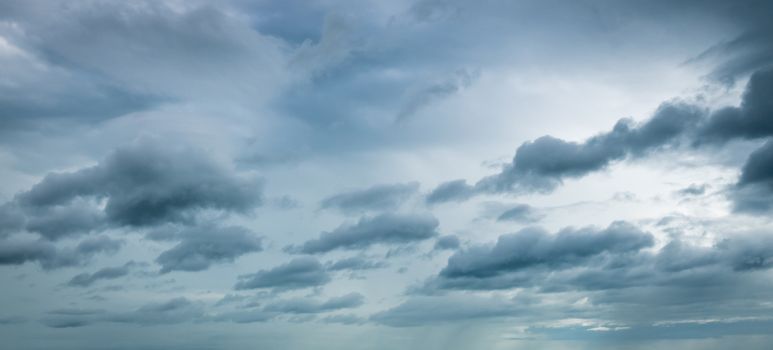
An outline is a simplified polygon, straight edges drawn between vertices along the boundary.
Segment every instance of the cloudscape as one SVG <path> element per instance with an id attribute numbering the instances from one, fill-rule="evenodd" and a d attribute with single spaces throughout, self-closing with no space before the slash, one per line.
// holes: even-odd
<path id="1" fill-rule="evenodd" d="M 469 350 L 478 349 L 773 349 L 773 1 L 456 0 L 334 1 L 226 0 L 222 1 L 0 0 L 0 349 L 102 350 L 195 349 Z"/>

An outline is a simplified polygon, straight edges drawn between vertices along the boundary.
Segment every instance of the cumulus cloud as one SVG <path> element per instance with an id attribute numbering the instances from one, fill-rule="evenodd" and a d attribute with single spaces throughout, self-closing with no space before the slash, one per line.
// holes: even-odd
<path id="1" fill-rule="evenodd" d="M 321 233 L 319 238 L 308 241 L 299 246 L 288 247 L 290 251 L 308 254 L 323 253 L 338 249 L 363 249 L 375 244 L 402 244 L 425 240 L 437 235 L 436 229 L 438 225 L 437 219 L 428 215 L 406 214 L 383 214 L 373 217 L 363 217 L 356 224 L 340 226 L 334 230 Z"/>
<path id="2" fill-rule="evenodd" d="M 467 184 L 465 180 L 456 180 L 440 184 L 425 198 L 429 204 L 465 200 L 480 193 L 547 193 L 552 191 L 566 179 L 583 177 L 590 173 L 602 170 L 614 162 L 634 157 L 641 157 L 658 150 L 683 146 L 702 147 L 719 144 L 736 139 L 755 139 L 773 136 L 773 126 L 769 117 L 773 112 L 773 105 L 768 97 L 773 87 L 773 71 L 763 70 L 754 73 L 750 79 L 739 107 L 726 107 L 711 111 L 704 107 L 685 103 L 669 102 L 662 104 L 650 119 L 638 124 L 629 119 L 620 119 L 611 131 L 599 134 L 582 142 L 567 141 L 551 136 L 544 136 L 523 144 L 517 149 L 514 158 L 498 174 L 487 176 L 473 185 Z"/>
<path id="3" fill-rule="evenodd" d="M 331 281 L 331 278 L 321 263 L 316 259 L 309 257 L 296 258 L 285 264 L 280 265 L 269 270 L 261 270 L 255 273 L 246 275 L 239 276 L 239 281 L 235 284 L 235 289 L 239 290 L 268 288 L 280 291 L 285 290 L 299 289 L 324 285 Z"/>
<path id="4" fill-rule="evenodd" d="M 578 229 L 564 229 L 553 235 L 538 229 L 525 229 L 515 234 L 501 236 L 493 246 L 478 246 L 460 251 L 453 255 L 437 277 L 427 282 L 426 288 L 477 290 L 520 288 L 534 288 L 545 291 L 576 290 L 607 290 L 620 288 L 654 286 L 667 287 L 700 288 L 745 278 L 744 274 L 773 268 L 773 237 L 768 233 L 736 235 L 720 239 L 710 248 L 675 239 L 656 252 L 650 250 L 654 243 L 652 235 L 624 222 L 617 222 L 602 230 L 590 228 Z"/>
<path id="5" fill-rule="evenodd" d="M 321 201 L 320 207 L 324 209 L 336 209 L 346 213 L 357 213 L 367 211 L 377 211 L 392 210 L 396 209 L 411 196 L 418 191 L 419 184 L 415 183 L 404 183 L 384 185 L 379 185 L 364 189 L 341 193 L 326 198 Z"/>
<path id="6" fill-rule="evenodd" d="M 12 208 L 26 215 L 26 230 L 38 233 L 50 240 L 84 233 L 107 226 L 114 227 L 132 226 L 141 227 L 173 222 L 191 222 L 198 211 L 209 209 L 231 212 L 245 213 L 261 204 L 261 186 L 258 180 L 238 177 L 205 155 L 193 149 L 166 147 L 150 141 L 143 141 L 127 147 L 117 149 L 96 166 L 85 168 L 74 172 L 49 174 L 27 191 L 17 194 L 12 202 L 6 204 L 3 211 L 7 213 Z M 97 204 L 104 200 L 104 208 Z"/>
<path id="7" fill-rule="evenodd" d="M 199 271 L 208 269 L 214 263 L 233 262 L 236 258 L 249 253 L 262 251 L 261 239 L 246 228 L 236 226 L 220 227 L 210 224 L 191 228 L 186 228 L 169 238 L 176 238 L 181 241 L 172 248 L 161 253 L 155 261 L 162 266 L 161 273 L 167 273 L 173 271 Z"/>
<path id="8" fill-rule="evenodd" d="M 446 266 L 440 273 L 441 278 L 451 286 L 457 283 L 463 285 L 468 281 L 471 286 L 481 282 L 484 288 L 505 288 L 517 285 L 518 281 L 506 281 L 513 284 L 497 286 L 496 283 L 505 282 L 498 277 L 535 268 L 559 269 L 580 264 L 595 257 L 611 254 L 624 254 L 630 252 L 636 252 L 644 248 L 651 247 L 654 243 L 653 236 L 625 222 L 616 222 L 601 230 L 590 228 L 574 229 L 568 228 L 560 231 L 554 235 L 537 228 L 528 228 L 513 234 L 500 236 L 493 247 L 478 246 L 460 251 L 450 257 Z"/>

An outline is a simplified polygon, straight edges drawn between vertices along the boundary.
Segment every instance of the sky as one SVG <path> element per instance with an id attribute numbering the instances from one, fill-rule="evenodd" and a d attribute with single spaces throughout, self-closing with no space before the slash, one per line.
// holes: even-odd
<path id="1" fill-rule="evenodd" d="M 0 336 L 2 349 L 375 349 L 756 349 L 773 348 L 773 21 L 770 1 L 457 0 L 333 1 L 204 1 L 0 0 Z"/>

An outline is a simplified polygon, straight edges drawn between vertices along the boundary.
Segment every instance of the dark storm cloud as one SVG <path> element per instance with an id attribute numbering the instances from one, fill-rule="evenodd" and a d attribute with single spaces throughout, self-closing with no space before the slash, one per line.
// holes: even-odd
<path id="1" fill-rule="evenodd" d="M 119 250 L 123 243 L 122 241 L 111 239 L 105 236 L 98 236 L 83 240 L 74 247 L 58 247 L 51 243 L 43 240 L 23 240 L 15 238 L 7 239 L 0 244 L 0 265 L 19 265 L 29 262 L 37 262 L 45 269 L 54 269 L 64 267 L 83 265 L 89 259 L 96 254 L 105 253 L 114 253 Z"/>
<path id="2" fill-rule="evenodd" d="M 581 143 L 568 141 L 550 136 L 544 136 L 521 145 L 517 150 L 512 162 L 506 165 L 500 173 L 483 178 L 474 185 L 469 185 L 462 179 L 441 184 L 426 197 L 429 204 L 451 201 L 460 201 L 482 193 L 547 193 L 552 191 L 566 179 L 582 177 L 604 169 L 614 162 L 646 155 L 655 151 L 683 146 L 700 147 L 712 147 L 735 139 L 757 139 L 773 136 L 773 101 L 769 97 L 773 88 L 773 71 L 757 71 L 750 78 L 739 107 L 727 107 L 711 111 L 703 107 L 682 103 L 670 102 L 662 104 L 650 119 L 638 124 L 628 119 L 620 119 L 611 131 L 590 138 Z"/>
<path id="3" fill-rule="evenodd" d="M 323 253 L 338 249 L 362 249 L 377 244 L 402 244 L 425 240 L 437 235 L 438 220 L 428 215 L 404 214 L 382 214 L 374 217 L 363 217 L 356 224 L 340 226 L 332 231 L 320 233 L 319 238 L 308 241 L 297 247 L 293 246 L 289 247 L 289 251 L 309 254 Z"/>
<path id="4" fill-rule="evenodd" d="M 358 307 L 362 305 L 364 301 L 364 296 L 358 293 L 351 293 L 339 297 L 335 297 L 322 302 L 311 300 L 307 298 L 301 298 L 277 301 L 266 305 L 263 311 L 272 312 L 303 314 L 313 314 Z"/>
<path id="5" fill-rule="evenodd" d="M 86 233 L 106 225 L 111 227 L 132 226 L 147 226 L 172 222 L 193 222 L 198 211 L 209 209 L 245 213 L 261 204 L 261 186 L 258 181 L 237 176 L 196 150 L 168 148 L 155 143 L 144 141 L 115 151 L 97 165 L 68 173 L 51 173 L 27 191 L 17 194 L 12 202 L 5 205 L 3 213 L 13 209 L 26 215 L 26 231 L 36 232 L 49 239 Z M 96 204 L 104 200 L 104 210 Z"/>
<path id="6" fill-rule="evenodd" d="M 253 274 L 239 276 L 239 281 L 235 284 L 235 289 L 240 290 L 266 288 L 270 288 L 276 290 L 286 290 L 299 289 L 324 285 L 331 281 L 331 278 L 322 265 L 318 260 L 310 257 L 303 257 L 301 258 L 296 258 L 285 264 L 280 265 L 269 270 L 261 270 Z"/>
<path id="7" fill-rule="evenodd" d="M 232 262 L 237 258 L 245 254 L 262 251 L 261 239 L 245 228 L 233 226 L 221 228 L 213 225 L 204 225 L 199 227 L 185 229 L 174 236 L 182 240 L 174 247 L 160 254 L 156 260 L 162 267 L 160 273 L 167 273 L 173 271 L 199 271 L 208 269 L 214 263 Z"/>
<path id="8" fill-rule="evenodd" d="M 351 270 L 366 270 L 382 268 L 388 265 L 382 261 L 378 261 L 373 258 L 370 258 L 360 255 L 352 257 L 345 258 L 331 262 L 326 264 L 326 268 L 332 271 Z"/>
<path id="9" fill-rule="evenodd" d="M 770 213 L 773 208 L 773 141 L 768 141 L 761 147 L 753 152 L 749 157 L 743 167 L 740 178 L 732 190 L 731 198 L 733 199 L 736 211 L 743 212 L 763 214 Z"/>
<path id="10" fill-rule="evenodd" d="M 739 107 L 726 107 L 713 112 L 697 131 L 696 143 L 721 143 L 735 139 L 755 139 L 773 136 L 773 101 L 770 97 L 773 92 L 773 70 L 762 70 L 753 73 L 746 87 Z"/>
<path id="11" fill-rule="evenodd" d="M 534 208 L 528 205 L 524 204 L 519 204 L 514 206 L 513 206 L 502 213 L 497 217 L 497 221 L 512 221 L 524 223 L 532 223 L 540 220 L 542 217 Z"/>
<path id="12" fill-rule="evenodd" d="M 367 211 L 372 211 L 393 210 L 397 208 L 418 190 L 419 184 L 415 183 L 410 183 L 383 185 L 378 185 L 365 189 L 342 193 L 325 198 L 320 202 L 320 207 L 324 209 L 337 209 L 346 213 L 357 213 Z"/>
<path id="13" fill-rule="evenodd" d="M 129 262 L 121 266 L 115 267 L 105 267 L 93 273 L 82 273 L 75 276 L 66 284 L 70 286 L 83 287 L 87 287 L 100 280 L 110 280 L 119 278 L 128 275 L 130 271 L 130 269 L 137 264 L 133 262 Z"/>

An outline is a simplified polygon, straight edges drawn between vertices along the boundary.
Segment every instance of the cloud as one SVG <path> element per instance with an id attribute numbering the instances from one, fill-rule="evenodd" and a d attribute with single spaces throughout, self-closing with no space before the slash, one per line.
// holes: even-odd
<path id="1" fill-rule="evenodd" d="M 773 44 L 769 41 L 773 34 L 773 27 L 768 19 L 762 14 L 772 11 L 770 3 L 760 1 L 751 6 L 740 4 L 728 7 L 710 6 L 704 7 L 712 11 L 723 11 L 722 16 L 733 21 L 742 31 L 730 40 L 725 40 L 710 48 L 697 57 L 694 61 L 719 61 L 710 74 L 709 77 L 722 83 L 733 84 L 740 78 L 761 69 L 770 68 L 773 61 Z"/>
<path id="2" fill-rule="evenodd" d="M 434 250 L 454 250 L 460 248 L 460 241 L 458 237 L 454 235 L 447 235 L 445 236 L 439 237 L 434 246 Z"/>
<path id="3" fill-rule="evenodd" d="M 307 314 L 314 314 L 321 313 L 343 309 L 354 308 L 361 306 L 364 301 L 364 296 L 358 293 L 350 293 L 342 296 L 329 299 L 323 302 L 310 300 L 307 298 L 301 298 L 277 301 L 266 305 L 263 311 L 284 313 Z"/>
<path id="4" fill-rule="evenodd" d="M 345 213 L 358 213 L 366 211 L 376 211 L 393 210 L 397 208 L 418 190 L 419 184 L 414 182 L 410 183 L 383 185 L 379 185 L 364 189 L 342 193 L 325 198 L 320 202 L 320 207 L 324 209 L 336 209 Z"/>
<path id="5" fill-rule="evenodd" d="M 538 221 L 542 218 L 542 215 L 536 212 L 534 208 L 528 205 L 524 204 L 517 204 L 508 209 L 503 212 L 497 217 L 497 221 L 511 221 L 525 223 L 532 223 Z"/>
<path id="6" fill-rule="evenodd" d="M 367 321 L 366 319 L 352 314 L 339 314 L 337 315 L 333 315 L 327 316 L 321 319 L 322 322 L 327 323 L 333 324 L 352 325 L 360 325 L 366 323 Z"/>
<path id="7" fill-rule="evenodd" d="M 499 282 L 498 277 L 512 272 L 516 273 L 534 268 L 560 268 L 581 264 L 586 261 L 604 254 L 635 252 L 653 245 L 655 240 L 651 234 L 641 231 L 633 225 L 623 222 L 616 222 L 601 230 L 592 228 L 572 229 L 564 229 L 553 235 L 536 228 L 528 228 L 513 234 L 500 236 L 494 247 L 477 246 L 457 252 L 449 258 L 447 265 L 440 273 L 442 279 L 452 285 L 458 283 L 463 286 L 467 282 L 471 284 L 483 283 L 484 288 L 498 288 L 494 285 L 485 285 L 488 281 Z"/>
<path id="8" fill-rule="evenodd" d="M 149 303 L 133 311 L 125 312 L 107 312 L 100 310 L 91 310 L 57 311 L 49 312 L 49 316 L 43 319 L 43 323 L 50 327 L 57 328 L 67 328 L 87 326 L 96 323 L 102 323 L 107 322 L 133 324 L 146 326 L 175 324 L 197 320 L 203 320 L 205 314 L 201 306 L 183 297 L 177 297 L 161 303 Z"/>
<path id="9" fill-rule="evenodd" d="M 476 194 L 475 188 L 467 184 L 466 180 L 460 179 L 443 183 L 438 186 L 427 195 L 426 200 L 428 204 L 440 203 L 454 201 L 463 201 L 470 198 Z"/>
<path id="10" fill-rule="evenodd" d="M 696 184 L 692 184 L 688 186 L 677 191 L 676 190 L 676 194 L 683 196 L 699 196 L 704 194 L 708 188 L 709 186 L 706 184 L 702 184 L 700 185 Z"/>
<path id="11" fill-rule="evenodd" d="M 699 144 L 710 143 L 722 143 L 735 139 L 755 139 L 773 136 L 773 122 L 770 117 L 773 112 L 773 104 L 769 97 L 773 92 L 773 70 L 761 70 L 753 73 L 750 78 L 742 97 L 740 107 L 726 107 L 713 112 L 698 129 L 695 142 Z"/>
<path id="12" fill-rule="evenodd" d="M 93 273 L 82 273 L 75 276 L 67 283 L 67 285 L 77 287 L 89 287 L 94 283 L 101 280 L 110 280 L 119 278 L 128 275 L 132 267 L 137 264 L 133 262 L 129 262 L 121 266 L 115 267 L 105 267 Z"/>
<path id="13" fill-rule="evenodd" d="M 438 100 L 451 96 L 468 87 L 477 79 L 478 73 L 469 71 L 464 69 L 459 69 L 452 77 L 442 81 L 436 82 L 415 92 L 403 105 L 397 115 L 397 120 L 401 121 L 411 117 L 423 108 Z"/>
<path id="14" fill-rule="evenodd" d="M 114 253 L 119 250 L 123 243 L 122 241 L 111 239 L 106 236 L 98 236 L 85 239 L 73 247 L 57 247 L 52 243 L 42 240 L 23 240 L 16 238 L 6 239 L 0 246 L 0 265 L 19 265 L 29 262 L 37 262 L 46 270 L 72 266 L 78 266 L 83 264 L 94 255 L 102 253 Z"/>
<path id="15" fill-rule="evenodd" d="M 564 229 L 553 235 L 541 230 L 532 228 L 500 237 L 494 246 L 476 246 L 454 253 L 437 277 L 428 281 L 424 288 L 437 289 L 488 290 L 518 288 L 534 288 L 542 291 L 603 290 L 638 287 L 687 288 L 706 288 L 727 283 L 738 283 L 748 277 L 747 273 L 773 268 L 773 236 L 769 233 L 739 234 L 720 239 L 710 248 L 675 239 L 656 252 L 649 252 L 654 243 L 652 235 L 624 222 L 617 222 L 602 230 L 590 228 L 578 229 Z"/>
<path id="16" fill-rule="evenodd" d="M 742 169 L 741 175 L 737 183 L 732 190 L 731 198 L 734 202 L 734 207 L 736 211 L 760 214 L 770 213 L 773 208 L 773 141 L 768 141 L 761 147 L 753 152 L 747 160 Z"/>
<path id="17" fill-rule="evenodd" d="M 405 302 L 388 310 L 371 315 L 370 320 L 380 324 L 396 327 L 406 327 L 423 326 L 431 324 L 501 317 L 512 315 L 516 309 L 512 303 L 498 298 L 486 298 L 469 295 L 462 296 L 424 297 L 420 296 L 411 298 Z"/>
<path id="18" fill-rule="evenodd" d="M 363 249 L 375 244 L 402 244 L 425 240 L 437 235 L 436 229 L 438 225 L 437 219 L 428 215 L 404 214 L 393 214 L 389 213 L 371 217 L 363 217 L 355 225 L 342 225 L 332 231 L 320 233 L 319 238 L 308 241 L 298 247 L 292 246 L 289 251 L 309 254 L 323 253 L 338 249 Z"/>
<path id="19" fill-rule="evenodd" d="M 507 192 L 548 192 L 560 185 L 563 179 L 581 177 L 604 168 L 614 161 L 623 160 L 627 155 L 640 156 L 652 151 L 666 146 L 677 141 L 682 134 L 696 126 L 703 114 L 704 110 L 685 104 L 667 103 L 660 106 L 650 119 L 638 125 L 627 119 L 619 120 L 610 132 L 600 134 L 580 143 L 566 141 L 549 136 L 543 136 L 533 141 L 522 144 L 517 150 L 512 162 L 499 174 L 484 178 L 475 185 L 476 189 L 492 193 Z"/>
<path id="20" fill-rule="evenodd" d="M 208 269 L 214 263 L 232 262 L 242 255 L 262 250 L 261 239 L 245 228 L 236 226 L 222 227 L 222 228 L 209 224 L 191 228 L 186 228 L 174 235 L 181 241 L 172 248 L 163 252 L 157 257 L 156 262 L 162 266 L 161 273 L 167 273 L 173 271 L 199 271 Z"/>
<path id="21" fill-rule="evenodd" d="M 641 157 L 659 150 L 684 146 L 700 147 L 719 144 L 736 139 L 755 139 L 773 136 L 773 123 L 768 117 L 773 111 L 773 105 L 767 97 L 773 89 L 773 71 L 758 71 L 752 75 L 744 93 L 740 107 L 726 107 L 711 111 L 706 108 L 691 104 L 676 102 L 664 102 L 650 119 L 638 124 L 629 119 L 620 119 L 611 131 L 599 134 L 580 143 L 568 141 L 550 136 L 544 136 L 522 144 L 516 151 L 511 163 L 504 166 L 500 173 L 485 177 L 473 185 L 468 185 L 465 180 L 455 180 L 441 184 L 425 198 L 431 204 L 452 201 L 461 201 L 481 193 L 549 193 L 569 178 L 578 178 L 604 169 L 612 163 L 633 157 Z"/>
<path id="22" fill-rule="evenodd" d="M 29 50 L 27 38 L 16 38 L 22 42 L 15 43 L 0 33 L 0 44 L 4 53 L 0 55 L 0 71 L 7 82 L 0 87 L 0 128 L 4 138 L 3 143 L 14 139 L 10 131 L 24 131 L 37 130 L 57 133 L 59 128 L 67 128 L 95 123 L 155 107 L 166 101 L 163 97 L 123 85 L 109 78 L 88 72 L 82 69 L 55 62 L 51 62 L 37 53 Z"/>
<path id="23" fill-rule="evenodd" d="M 331 281 L 331 278 L 325 270 L 322 264 L 316 259 L 309 257 L 296 258 L 285 264 L 281 265 L 269 270 L 261 270 L 253 274 L 239 276 L 239 281 L 235 284 L 235 289 L 240 290 L 265 288 L 269 288 L 280 291 L 285 290 L 299 289 L 324 285 Z"/>
<path id="24" fill-rule="evenodd" d="M 386 262 L 378 261 L 373 261 L 372 259 L 359 255 L 361 256 L 356 256 L 342 259 L 326 263 L 326 268 L 332 271 L 351 270 L 366 270 L 382 268 L 387 266 Z"/>
<path id="25" fill-rule="evenodd" d="M 140 227 L 176 222 L 181 223 L 194 221 L 196 212 L 209 209 L 230 212 L 245 213 L 261 204 L 261 185 L 258 180 L 239 177 L 197 150 L 162 146 L 157 143 L 146 140 L 124 148 L 117 149 L 96 166 L 85 168 L 74 172 L 49 174 L 27 191 L 17 194 L 12 202 L 5 204 L 5 211 L 12 207 L 27 216 L 25 229 L 52 240 L 100 229 L 104 226 L 117 227 L 129 226 Z"/>

